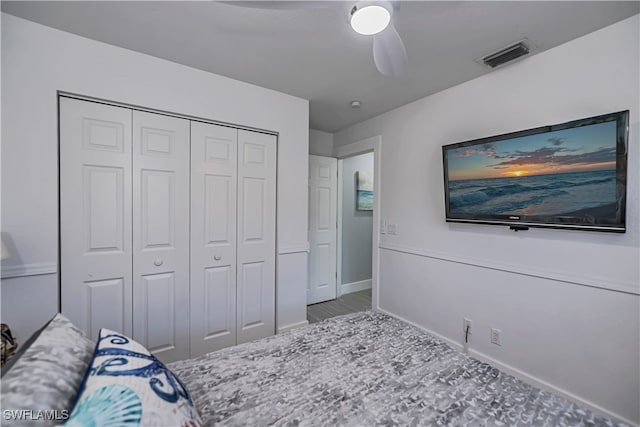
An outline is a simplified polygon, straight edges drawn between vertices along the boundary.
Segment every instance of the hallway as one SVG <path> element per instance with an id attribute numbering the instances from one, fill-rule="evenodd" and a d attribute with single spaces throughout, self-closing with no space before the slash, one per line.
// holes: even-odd
<path id="1" fill-rule="evenodd" d="M 333 317 L 356 312 L 370 310 L 372 306 L 371 299 L 371 289 L 367 289 L 362 291 L 346 294 L 334 300 L 328 301 L 307 306 L 307 320 L 311 323 L 315 323 Z"/>

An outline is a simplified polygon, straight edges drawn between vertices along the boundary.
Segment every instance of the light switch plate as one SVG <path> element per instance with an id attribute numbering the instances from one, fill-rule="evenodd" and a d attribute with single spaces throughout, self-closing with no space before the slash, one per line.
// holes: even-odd
<path id="1" fill-rule="evenodd" d="M 387 226 L 387 233 L 390 235 L 396 235 L 397 233 L 397 224 L 393 223 L 388 223 Z"/>

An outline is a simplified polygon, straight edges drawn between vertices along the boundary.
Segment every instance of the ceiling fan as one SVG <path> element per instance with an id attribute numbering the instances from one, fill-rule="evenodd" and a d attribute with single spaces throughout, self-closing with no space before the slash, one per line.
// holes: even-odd
<path id="1" fill-rule="evenodd" d="M 377 1 L 357 1 L 350 9 L 347 17 L 354 31 L 360 34 L 373 37 L 373 56 L 376 67 L 381 74 L 390 77 L 401 77 L 407 74 L 408 68 L 408 58 L 404 44 L 393 23 L 393 18 L 398 14 L 400 7 L 400 1 L 379 0 Z M 325 8 L 341 2 L 325 1 L 223 1 L 222 3 L 238 6 L 262 9 L 291 9 L 314 8 Z"/>
<path id="2" fill-rule="evenodd" d="M 400 1 L 360 1 L 353 6 L 350 12 L 350 22 L 353 29 L 360 34 L 373 36 L 373 51 L 374 63 L 381 74 L 392 77 L 400 77 L 406 74 L 408 67 L 408 58 L 404 44 L 393 24 L 392 18 L 399 10 Z"/>

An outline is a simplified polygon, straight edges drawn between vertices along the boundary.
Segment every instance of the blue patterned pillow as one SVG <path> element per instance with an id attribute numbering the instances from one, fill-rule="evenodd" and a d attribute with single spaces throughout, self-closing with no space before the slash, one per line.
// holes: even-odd
<path id="1" fill-rule="evenodd" d="M 76 404 L 65 426 L 104 426 L 108 425 L 129 426 L 184 426 L 193 427 L 203 425 L 185 386 L 159 361 L 143 346 L 122 334 L 103 328 L 100 332 L 93 358 L 79 392 Z"/>

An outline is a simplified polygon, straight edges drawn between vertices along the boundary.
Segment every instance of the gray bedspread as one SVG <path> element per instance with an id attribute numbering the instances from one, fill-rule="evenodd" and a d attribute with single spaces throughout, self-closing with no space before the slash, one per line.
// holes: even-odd
<path id="1" fill-rule="evenodd" d="M 565 399 L 540 390 L 454 349 L 447 344 L 397 319 L 375 311 L 369 311 L 331 319 L 273 337 L 211 353 L 197 358 L 168 365 L 187 386 L 206 425 L 218 424 L 252 426 L 285 425 L 334 426 L 414 425 L 419 426 L 446 425 L 458 426 L 533 425 L 537 426 L 622 425 L 613 420 L 600 416 Z"/>

